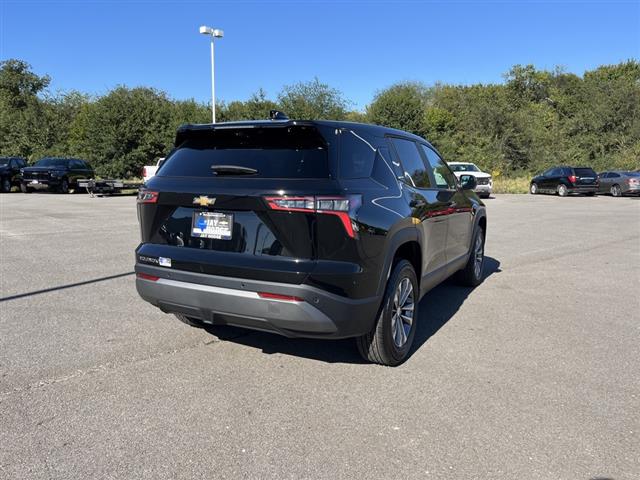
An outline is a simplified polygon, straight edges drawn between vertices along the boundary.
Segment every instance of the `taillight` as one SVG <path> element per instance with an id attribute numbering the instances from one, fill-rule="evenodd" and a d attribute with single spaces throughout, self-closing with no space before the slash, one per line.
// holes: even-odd
<path id="1" fill-rule="evenodd" d="M 273 210 L 296 212 L 314 213 L 334 215 L 340 218 L 346 232 L 351 238 L 355 238 L 355 229 L 352 219 L 356 211 L 361 205 L 361 195 L 349 195 L 347 196 L 291 196 L 265 197 L 268 206 Z"/>
<path id="2" fill-rule="evenodd" d="M 637 184 L 639 183 L 638 179 L 633 178 L 629 178 L 628 180 L 627 178 L 627 183 L 630 184 Z"/>
<path id="3" fill-rule="evenodd" d="M 138 278 L 151 281 L 155 281 L 159 280 L 159 277 L 157 276 L 147 274 L 145 273 L 139 272 L 136 274 L 137 278 Z"/>
<path id="4" fill-rule="evenodd" d="M 292 301 L 301 302 L 305 300 L 301 298 L 296 296 L 285 295 L 273 293 L 265 292 L 258 292 L 258 296 L 261 298 L 268 299 L 286 301 Z"/>
<path id="5" fill-rule="evenodd" d="M 141 189 L 138 193 L 137 202 L 140 203 L 146 203 L 144 204 L 153 203 L 157 203 L 158 197 L 158 192 L 147 190 L 145 190 Z"/>
<path id="6" fill-rule="evenodd" d="M 569 175 L 571 176 L 568 176 L 569 181 L 572 183 L 576 183 L 577 179 L 578 178 L 574 175 Z"/>

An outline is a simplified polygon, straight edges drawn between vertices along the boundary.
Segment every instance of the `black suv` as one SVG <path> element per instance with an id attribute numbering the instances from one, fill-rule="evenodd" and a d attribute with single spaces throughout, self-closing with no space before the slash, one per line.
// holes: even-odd
<path id="1" fill-rule="evenodd" d="M 415 334 L 419 299 L 430 289 L 456 272 L 463 283 L 474 287 L 482 281 L 486 219 L 484 205 L 472 191 L 476 178 L 467 175 L 459 182 L 434 148 L 426 140 L 405 132 L 377 126 L 343 122 L 278 120 L 183 126 L 178 131 L 174 150 L 138 195 L 138 211 L 142 240 L 136 251 L 136 287 L 142 298 L 190 325 L 225 324 L 279 333 L 291 337 L 336 338 L 355 337 L 364 359 L 387 365 L 397 365 L 407 357 Z"/>
<path id="2" fill-rule="evenodd" d="M 88 179 L 94 177 L 94 172 L 92 167 L 88 163 L 83 160 L 68 158 L 57 158 L 47 157 L 39 160 L 31 167 L 22 168 L 21 191 L 24 193 L 29 193 L 34 189 L 46 189 L 55 190 L 61 193 L 69 193 L 70 190 L 77 188 L 77 179 Z"/>
<path id="3" fill-rule="evenodd" d="M 533 178 L 530 184 L 530 194 L 546 193 L 557 194 L 564 197 L 572 193 L 582 193 L 591 196 L 595 195 L 599 187 L 598 176 L 592 168 L 586 167 L 569 167 L 564 166 L 550 168 L 540 175 Z"/>
<path id="4" fill-rule="evenodd" d="M 0 157 L 0 191 L 5 192 L 10 192 L 12 187 L 20 185 L 20 169 L 26 167 L 27 163 L 25 159 L 21 157 Z"/>

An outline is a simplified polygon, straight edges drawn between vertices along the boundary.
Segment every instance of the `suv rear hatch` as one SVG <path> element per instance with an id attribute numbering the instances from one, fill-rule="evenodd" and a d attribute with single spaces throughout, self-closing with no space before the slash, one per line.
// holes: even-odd
<path id="1" fill-rule="evenodd" d="M 597 175 L 593 169 L 589 168 L 573 168 L 573 175 L 569 177 L 573 184 L 580 187 L 589 186 L 596 186 L 598 182 L 597 181 Z"/>
<path id="2" fill-rule="evenodd" d="M 334 175 L 333 129 L 311 125 L 287 123 L 283 125 L 224 125 L 180 131 L 176 141 L 177 147 L 139 195 L 138 205 L 142 242 L 137 251 L 139 262 L 216 275 L 290 283 L 301 283 L 316 266 L 318 258 L 318 217 L 322 217 L 322 227 L 346 241 L 354 235 L 349 216 L 351 208 L 350 199 L 339 195 L 340 190 Z"/>

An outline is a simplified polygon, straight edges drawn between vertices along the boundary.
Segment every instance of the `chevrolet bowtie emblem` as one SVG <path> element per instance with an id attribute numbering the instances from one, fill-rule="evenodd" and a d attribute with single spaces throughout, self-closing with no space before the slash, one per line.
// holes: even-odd
<path id="1" fill-rule="evenodd" d="M 200 196 L 194 198 L 193 203 L 194 204 L 201 206 L 211 206 L 215 203 L 216 199 L 217 198 L 210 198 L 206 196 Z"/>

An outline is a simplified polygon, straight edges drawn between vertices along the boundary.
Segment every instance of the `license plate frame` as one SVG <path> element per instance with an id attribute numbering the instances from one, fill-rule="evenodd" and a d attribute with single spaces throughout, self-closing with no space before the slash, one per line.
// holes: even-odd
<path id="1" fill-rule="evenodd" d="M 196 238 L 222 240 L 231 240 L 233 235 L 233 214 L 213 211 L 193 211 L 192 220 L 191 236 Z"/>

